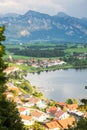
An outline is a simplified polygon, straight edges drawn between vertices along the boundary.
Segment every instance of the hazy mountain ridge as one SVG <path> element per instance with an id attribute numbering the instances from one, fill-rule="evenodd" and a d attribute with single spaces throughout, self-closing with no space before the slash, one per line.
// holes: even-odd
<path id="1" fill-rule="evenodd" d="M 23 15 L 12 14 L 8 14 L 0 17 L 0 25 L 6 25 L 6 30 L 7 42 L 15 42 L 19 43 L 21 42 L 25 42 L 25 43 L 30 41 L 31 40 L 45 40 L 50 41 L 52 40 L 62 42 L 87 42 L 87 18 L 80 18 L 82 19 L 72 17 L 62 12 L 61 12 L 54 16 L 51 16 L 47 14 L 44 14 L 30 10 Z"/>

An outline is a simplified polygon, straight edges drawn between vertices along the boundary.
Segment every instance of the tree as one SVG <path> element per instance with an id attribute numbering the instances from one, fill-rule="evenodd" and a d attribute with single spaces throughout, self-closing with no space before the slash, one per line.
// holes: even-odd
<path id="1" fill-rule="evenodd" d="M 7 89 L 6 84 L 8 78 L 7 78 L 5 73 L 3 72 L 4 70 L 7 66 L 4 61 L 3 58 L 4 53 L 5 55 L 5 48 L 2 44 L 1 42 L 5 41 L 4 30 L 5 32 L 5 27 L 3 26 L 4 27 L 0 27 L 0 130 L 23 130 L 23 124 L 22 124 L 20 116 L 18 111 L 16 107 L 16 104 L 12 101 L 7 100 L 7 99 L 4 93 L 5 93 L 6 89 Z"/>
<path id="2" fill-rule="evenodd" d="M 74 99 L 68 98 L 66 101 L 67 104 L 78 104 L 78 103 L 77 99 Z"/>
<path id="3" fill-rule="evenodd" d="M 84 105 L 87 105 L 87 99 L 84 99 L 84 98 L 80 100 Z"/>
<path id="4" fill-rule="evenodd" d="M 30 83 L 28 83 L 30 82 L 26 80 L 24 81 L 20 84 L 20 87 L 26 91 L 27 93 L 31 94 L 32 92 L 32 87 Z"/>
<path id="5" fill-rule="evenodd" d="M 76 130 L 87 130 L 87 118 L 81 118 L 77 124 Z"/>
<path id="6" fill-rule="evenodd" d="M 73 100 L 69 98 L 66 100 L 67 105 L 68 104 L 73 104 Z"/>
<path id="7" fill-rule="evenodd" d="M 43 126 L 41 125 L 40 124 L 40 123 L 36 121 L 32 127 L 34 130 L 45 130 Z"/>
<path id="8" fill-rule="evenodd" d="M 76 127 L 72 128 L 68 128 L 68 130 L 87 130 L 87 118 L 81 118 L 78 122 Z"/>

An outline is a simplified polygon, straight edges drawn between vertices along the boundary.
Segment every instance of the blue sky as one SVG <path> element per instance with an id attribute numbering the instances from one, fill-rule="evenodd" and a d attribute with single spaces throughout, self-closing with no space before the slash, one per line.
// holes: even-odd
<path id="1" fill-rule="evenodd" d="M 87 0 L 0 0 L 0 14 L 11 13 L 16 13 L 23 14 L 29 10 L 32 10 L 37 11 L 43 13 L 49 14 L 50 15 L 54 15 L 58 13 L 59 12 L 64 12 L 69 15 L 76 17 L 87 17 Z"/>

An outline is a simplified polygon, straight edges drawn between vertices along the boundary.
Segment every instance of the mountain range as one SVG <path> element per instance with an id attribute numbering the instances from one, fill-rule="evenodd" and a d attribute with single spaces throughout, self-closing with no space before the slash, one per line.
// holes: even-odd
<path id="1" fill-rule="evenodd" d="M 52 16 L 38 12 L 30 10 L 29 11 L 22 15 L 16 14 L 12 14 L 14 13 L 2 15 L 0 17 L 0 26 L 5 25 L 6 27 L 6 29 L 5 34 L 7 38 L 6 42 L 9 43 L 28 43 L 31 41 L 46 41 L 63 42 L 87 42 L 87 18 L 76 18 L 68 15 L 62 12 L 60 12 L 56 15 Z"/>

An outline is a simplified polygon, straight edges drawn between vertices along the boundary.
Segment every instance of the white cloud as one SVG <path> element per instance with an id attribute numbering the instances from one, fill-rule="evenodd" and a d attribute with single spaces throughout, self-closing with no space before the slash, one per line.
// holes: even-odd
<path id="1" fill-rule="evenodd" d="M 7 0 L 9 1 L 5 0 L 4 1 L 2 0 L 0 2 L 0 12 L 4 13 L 9 12 L 16 12 L 21 13 L 25 12 L 29 10 L 33 10 L 44 13 L 52 14 L 52 15 L 61 10 L 64 11 L 64 8 L 61 6 L 63 5 L 57 4 L 52 0 L 46 0 L 40 1 L 42 0 L 37 0 L 31 1 L 33 0 L 29 0 L 23 1 L 25 0 L 18 0 L 20 1 L 16 0 Z"/>
<path id="2" fill-rule="evenodd" d="M 8 3 L 6 0 L 2 1 L 4 2 L 0 1 L 0 12 L 5 13 L 11 12 L 12 11 L 13 13 L 14 9 L 16 10 L 18 8 L 18 4 L 14 1 L 8 0 Z"/>
<path id="3" fill-rule="evenodd" d="M 49 13 L 47 14 L 53 15 L 57 13 L 58 12 L 62 11 L 69 14 L 69 15 L 81 17 L 79 16 L 87 16 L 86 11 L 87 13 L 87 6 L 86 8 L 87 2 L 87 0 L 0 0 L 0 12 L 2 13 L 15 12 L 23 14 L 24 13 L 28 11 L 29 10 L 33 10 L 44 13 Z"/>

